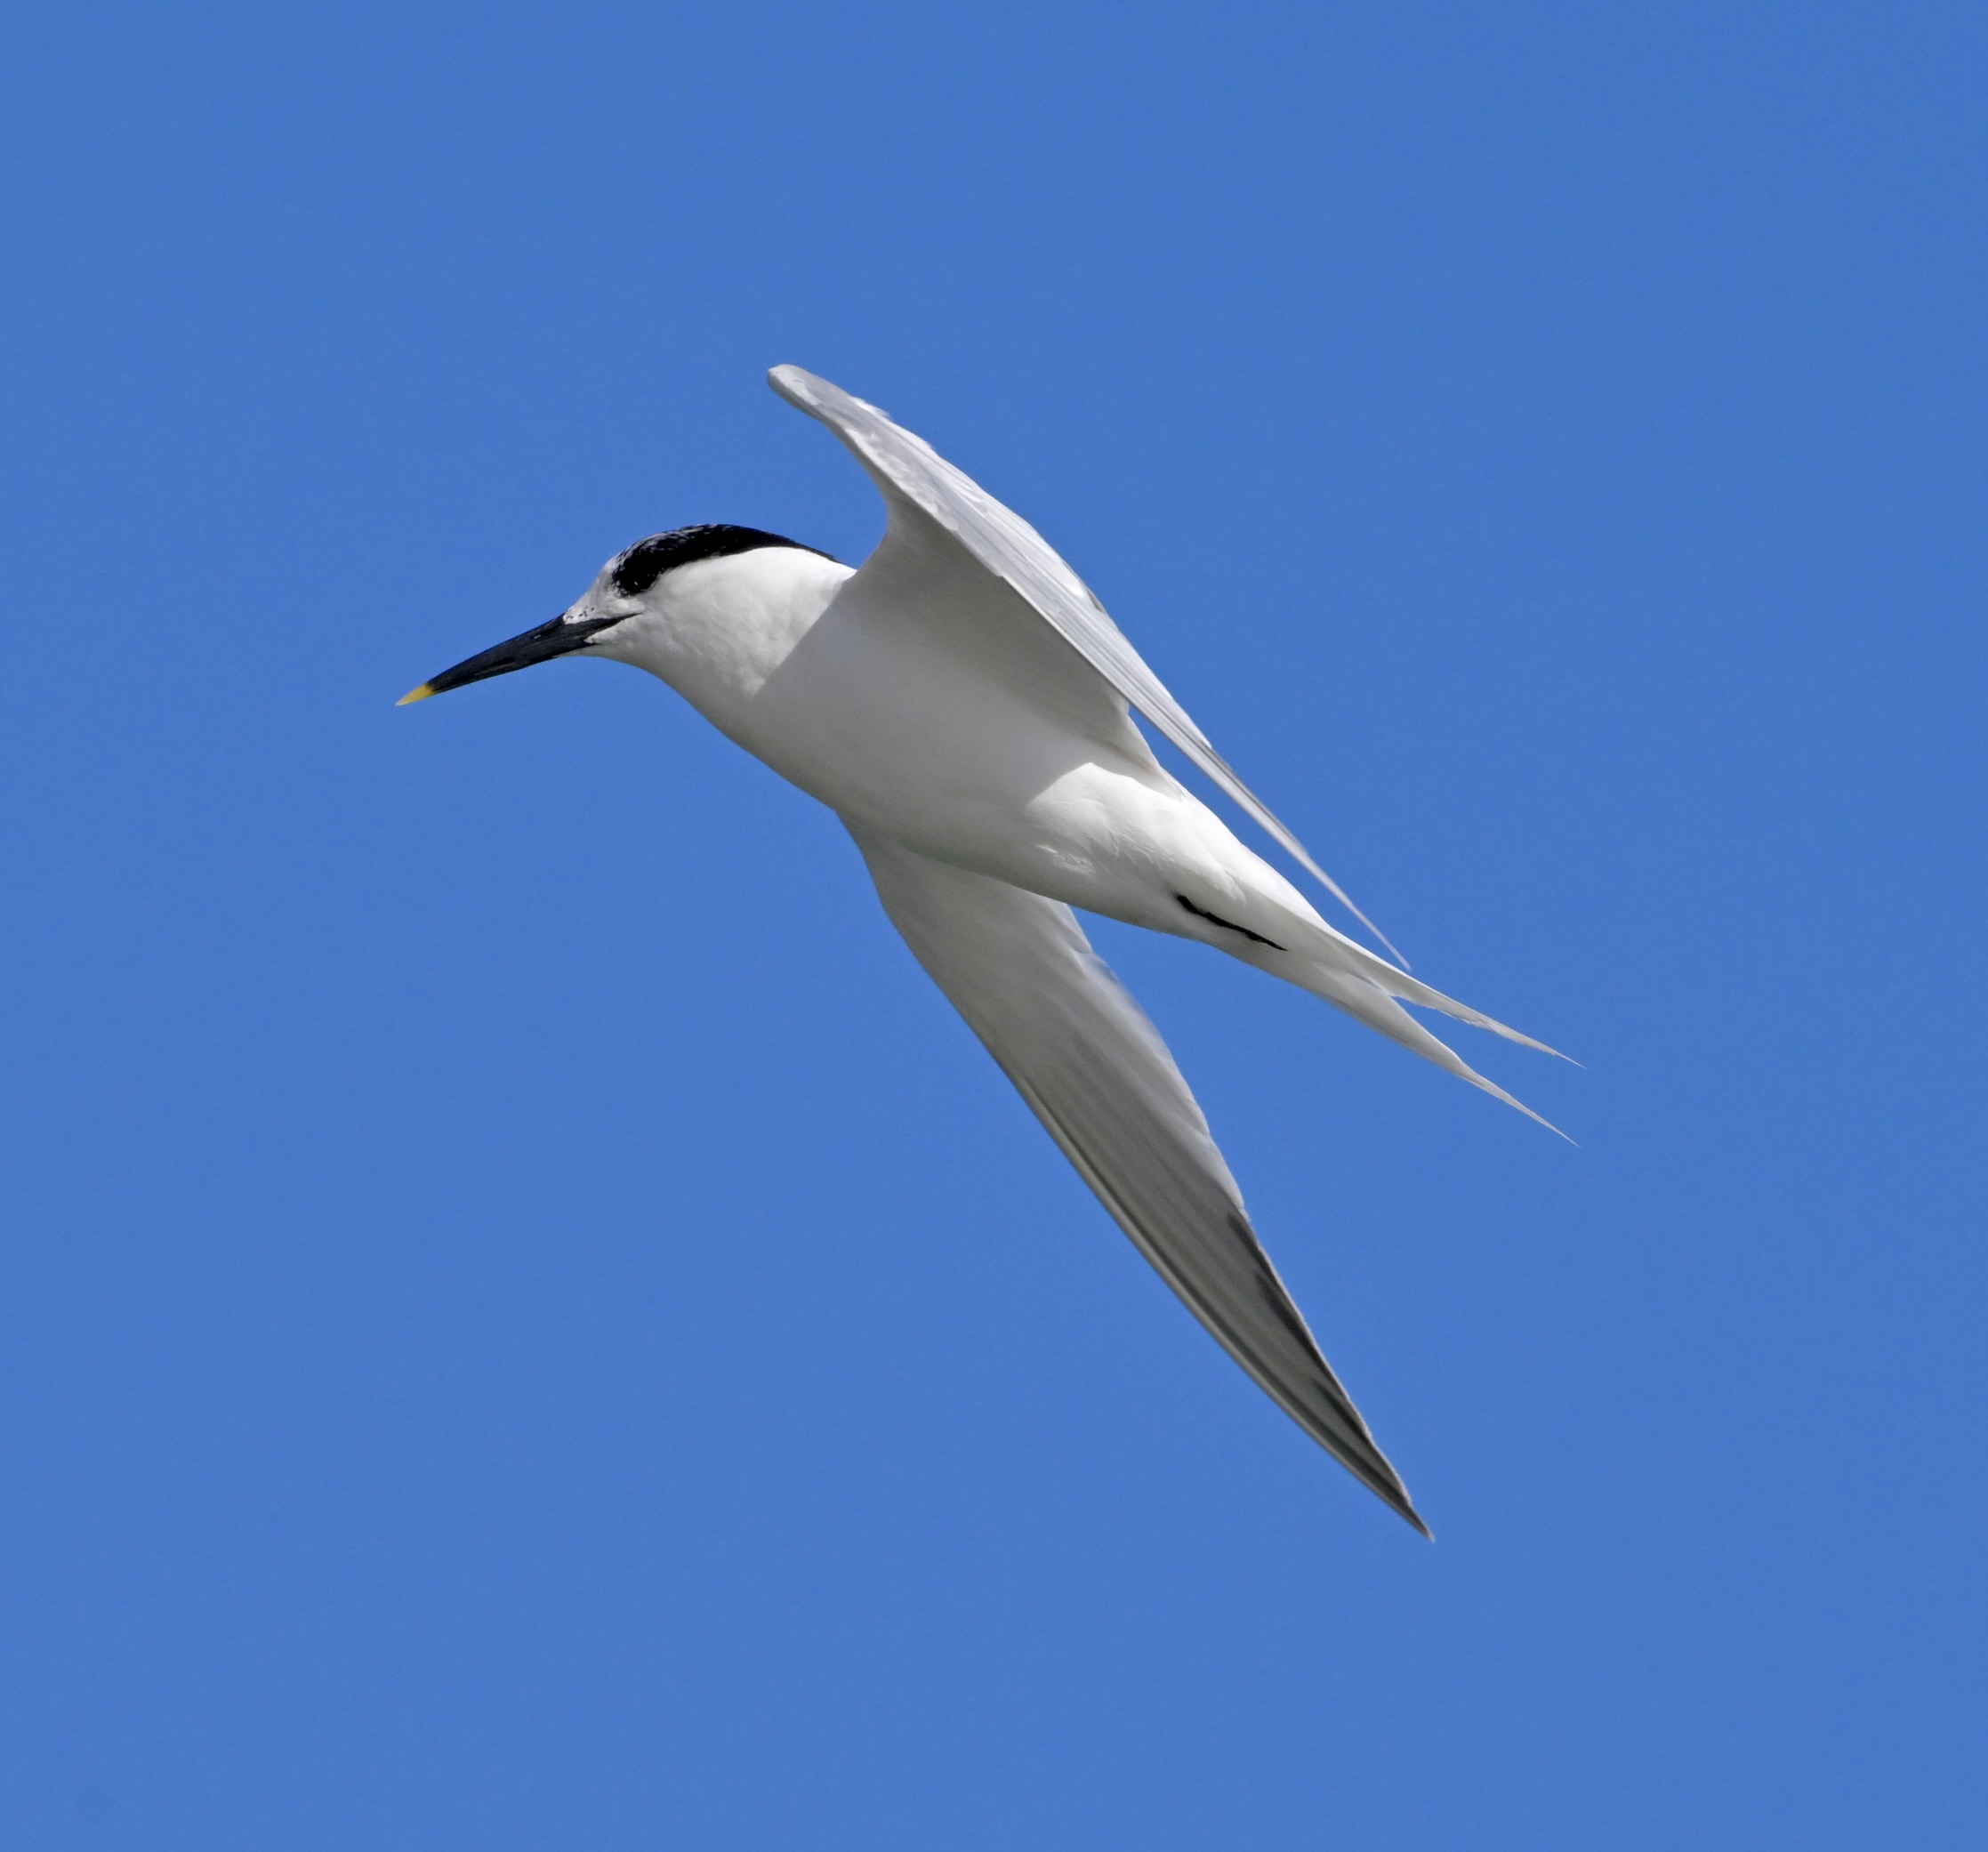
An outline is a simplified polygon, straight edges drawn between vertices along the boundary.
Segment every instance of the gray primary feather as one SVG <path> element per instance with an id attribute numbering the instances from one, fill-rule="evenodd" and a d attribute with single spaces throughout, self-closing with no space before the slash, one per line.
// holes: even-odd
<path id="1" fill-rule="evenodd" d="M 1250 1374 L 1319 1444 L 1425 1535 L 1429 1534 L 1401 1481 L 1330 1366 L 1253 1232 L 1236 1187 L 1196 1102 L 1155 1028 L 1092 948 L 1067 906 L 985 876 L 938 863 L 854 828 L 886 911 L 926 971 L 958 1010 L 1120 1226 L 1189 1308 Z"/>

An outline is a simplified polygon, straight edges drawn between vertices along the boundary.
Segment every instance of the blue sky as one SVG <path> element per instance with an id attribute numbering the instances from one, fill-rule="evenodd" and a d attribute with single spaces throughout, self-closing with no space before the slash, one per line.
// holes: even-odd
<path id="1" fill-rule="evenodd" d="M 1957 6 L 117 8 L 18 12 L 0 38 L 7 664 L 0 743 L 0 1837 L 35 1848 L 1477 1848 L 1973 1847 L 1982 1841 L 1982 1251 L 1984 28 Z M 1284 1271 L 1438 1534 L 1424 1544 L 1300 1436 L 1189 1319 L 1094 1204 L 886 926 L 841 831 L 643 676 L 563 664 L 397 713 L 411 682 L 562 608 L 610 552 L 656 527 L 736 519 L 861 558 L 881 521 L 859 472 L 761 381 L 791 359 L 882 403 L 1044 529 L 1223 749 L 1435 983 L 1581 1057 L 1581 1071 L 1475 1037 L 1465 1051 L 1578 1139 L 1576 1150 L 1293 992 L 1182 944 L 1096 934 L 1176 1046 Z"/>

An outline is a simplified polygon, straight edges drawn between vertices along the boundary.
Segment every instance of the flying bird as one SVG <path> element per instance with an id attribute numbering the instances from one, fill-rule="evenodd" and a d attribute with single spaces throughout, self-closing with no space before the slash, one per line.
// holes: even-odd
<path id="1" fill-rule="evenodd" d="M 1296 888 L 1163 767 L 1131 715 L 1135 709 L 1381 939 L 1294 836 L 1244 784 L 1118 630 L 1093 594 L 1034 529 L 875 407 L 796 366 L 771 371 L 773 391 L 832 430 L 870 474 L 888 510 L 885 538 L 859 569 L 793 540 L 747 527 L 708 523 L 650 535 L 608 561 L 581 600 L 551 621 L 470 657 L 409 692 L 401 705 L 564 656 L 604 657 L 648 670 L 680 693 L 720 730 L 840 816 L 865 859 L 887 915 L 1107 1209 L 1194 1315 L 1305 1431 L 1425 1536 L 1429 1532 L 1262 1248 L 1203 1115 L 1156 1029 L 1091 946 L 1073 908 L 1204 944 L 1311 993 L 1531 1116 L 1539 1116 L 1475 1071 L 1402 1006 L 1413 1002 L 1551 1054 L 1543 1045 L 1439 993 L 1332 927 Z"/>

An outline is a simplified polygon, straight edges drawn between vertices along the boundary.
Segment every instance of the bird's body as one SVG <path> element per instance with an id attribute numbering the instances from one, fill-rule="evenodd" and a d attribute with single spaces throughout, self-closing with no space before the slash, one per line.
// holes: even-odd
<path id="1" fill-rule="evenodd" d="M 1309 925 L 1329 931 L 1298 892 L 1161 765 L 1118 698 L 1057 638 L 1045 640 L 1061 656 L 1037 676 L 984 648 L 938 604 L 881 600 L 849 568 L 795 548 L 768 548 L 683 567 L 664 584 L 657 608 L 621 624 L 594 651 L 648 670 L 675 688 L 725 735 L 856 826 L 942 861 L 1111 918 L 1236 949 L 1252 943 L 1187 910 L 1179 896 L 1279 943 Z"/>
<path id="2" fill-rule="evenodd" d="M 1208 1327 L 1303 1427 L 1413 1522 L 1421 1522 L 1264 1256 L 1201 1114 L 1156 1033 L 1089 947 L 1069 908 L 1200 941 L 1307 989 L 1504 1099 L 1400 1005 L 1404 998 L 1528 1042 L 1421 983 L 1330 927 L 1301 893 L 1160 764 L 1129 712 L 1134 703 L 1324 879 L 1301 848 L 1231 773 L 1057 555 L 1024 523 L 873 408 L 794 368 L 776 369 L 776 390 L 834 429 L 879 483 L 891 516 L 885 541 L 859 571 L 758 529 L 703 527 L 654 536 L 608 564 L 584 598 L 552 623 L 458 665 L 408 699 L 569 652 L 617 659 L 656 673 L 737 744 L 838 814 L 858 842 L 894 922 L 1117 1220 Z"/>

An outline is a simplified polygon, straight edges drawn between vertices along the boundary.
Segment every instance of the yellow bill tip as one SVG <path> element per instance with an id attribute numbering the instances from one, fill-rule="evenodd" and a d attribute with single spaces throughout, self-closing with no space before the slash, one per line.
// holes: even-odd
<path id="1" fill-rule="evenodd" d="M 431 683 L 425 682 L 405 694 L 395 705 L 398 706 L 404 706 L 428 698 L 435 694 L 436 690 Z"/>

